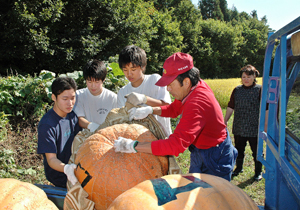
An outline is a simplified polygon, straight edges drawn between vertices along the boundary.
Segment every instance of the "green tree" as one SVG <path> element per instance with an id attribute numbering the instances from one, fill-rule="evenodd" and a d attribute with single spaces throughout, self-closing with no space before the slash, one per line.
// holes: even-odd
<path id="1" fill-rule="evenodd" d="M 239 13 L 235 7 L 228 9 L 226 0 L 205 0 L 199 1 L 199 8 L 195 7 L 190 0 L 113 0 L 109 1 L 97 0 L 46 0 L 42 1 L 32 0 L 4 0 L 0 9 L 0 74 L 5 75 L 8 69 L 17 70 L 18 73 L 37 73 L 44 69 L 57 73 L 73 72 L 75 70 L 80 70 L 87 61 L 93 58 L 104 60 L 117 59 L 118 54 L 125 45 L 135 44 L 146 50 L 148 58 L 147 73 L 161 73 L 162 65 L 165 59 L 173 53 L 179 51 L 189 53 L 194 57 L 195 65 L 200 68 L 202 77 L 216 78 L 235 76 L 233 69 L 238 69 L 249 62 L 259 68 L 262 64 L 267 33 L 268 29 L 266 16 L 258 21 L 256 10 L 252 11 L 250 15 L 245 12 Z"/>
<path id="2" fill-rule="evenodd" d="M 200 11 L 196 8 L 195 7 L 190 0 L 182 0 L 178 6 L 178 7 L 174 8 L 173 13 L 173 19 L 179 21 L 180 23 L 180 31 L 183 36 L 183 45 L 182 52 L 188 53 L 195 57 L 196 56 L 202 56 L 202 48 L 199 44 L 199 40 L 201 40 L 202 39 L 201 34 L 201 29 L 200 24 L 202 20 Z"/>
<path id="3" fill-rule="evenodd" d="M 242 28 L 242 36 L 244 37 L 244 41 L 240 51 L 241 57 L 243 57 L 244 62 L 245 66 L 247 64 L 251 64 L 254 66 L 262 73 L 263 67 L 264 57 L 266 45 L 267 41 L 268 27 L 269 26 L 265 25 L 265 21 L 260 21 L 255 18 L 252 18 L 252 19 L 245 21 L 241 24 Z"/>
<path id="4" fill-rule="evenodd" d="M 1 9 L 0 21 L 0 42 L 2 47 L 0 56 L 1 66 L 1 74 L 6 74 L 7 68 L 17 69 L 18 72 L 22 71 L 33 74 L 35 72 L 45 69 L 58 73 L 64 73 L 79 70 L 89 59 L 95 58 L 108 61 L 109 57 L 117 55 L 123 47 L 129 44 L 135 44 L 147 50 L 150 55 L 158 54 L 162 55 L 178 50 L 181 43 L 182 37 L 178 28 L 178 23 L 168 22 L 169 16 L 163 12 L 159 15 L 151 2 L 145 2 L 141 0 L 114 0 L 110 1 L 94 0 L 75 0 L 71 1 L 63 0 L 45 0 L 42 2 L 35 0 L 25 0 L 21 1 L 15 0 L 12 2 L 7 1 Z M 157 42 L 159 39 L 164 40 L 161 44 L 166 48 L 162 51 L 159 47 L 150 47 L 153 37 Z M 150 62 L 150 65 L 156 65 L 152 69 L 156 68 L 158 64 Z"/>
<path id="5" fill-rule="evenodd" d="M 176 52 L 181 51 L 182 45 L 183 36 L 181 34 L 179 26 L 180 26 L 178 22 L 172 19 L 172 12 L 164 11 L 166 12 L 155 12 L 152 17 L 153 21 L 152 29 L 153 27 L 158 31 L 152 35 L 152 39 L 149 42 L 149 46 L 151 50 L 147 54 L 148 58 L 147 73 L 161 73 L 163 64 L 166 59 L 171 55 Z"/>
<path id="6" fill-rule="evenodd" d="M 224 20 L 224 15 L 222 12 L 220 5 L 220 0 L 200 0 L 199 2 L 199 6 L 202 16 L 204 20 L 212 18 L 212 19 L 219 20 Z M 223 1 L 222 3 L 224 3 Z"/>
<path id="7" fill-rule="evenodd" d="M 173 8 L 175 8 L 180 4 L 181 0 L 144 0 L 147 2 L 153 2 L 155 8 L 159 11 L 169 10 Z"/>
<path id="8" fill-rule="evenodd" d="M 252 18 L 257 19 L 258 19 L 257 12 L 256 10 L 253 10 L 251 13 Z"/>
<path id="9" fill-rule="evenodd" d="M 199 43 L 202 49 L 202 56 L 195 56 L 194 59 L 195 60 L 203 78 L 225 78 L 234 77 L 236 68 L 241 65 L 242 61 L 239 55 L 239 50 L 241 45 L 243 41 L 243 37 L 241 35 L 241 30 L 237 27 L 233 27 L 228 23 L 216 20 L 210 19 L 205 21 L 202 21 L 200 25 L 202 30 L 202 38 Z"/>
<path id="10" fill-rule="evenodd" d="M 22 1 L 7 1 L 1 6 L 0 25 L 1 30 L 0 33 L 0 43 L 1 47 L 0 49 L 1 73 L 6 73 L 5 70 L 9 68 L 16 69 L 25 69 L 35 65 L 42 69 L 44 65 L 40 64 L 48 61 L 43 58 L 52 56 L 54 52 L 51 48 L 49 35 L 52 24 L 53 25 L 59 20 L 63 12 L 63 2 L 59 0 L 46 0 L 41 3 L 40 1 L 28 0 Z M 45 55 L 44 57 L 40 55 Z"/>
<path id="11" fill-rule="evenodd" d="M 228 12 L 229 14 L 229 20 L 232 21 L 239 21 L 239 13 L 236 7 L 234 5 L 231 9 L 230 8 Z"/>
<path id="12" fill-rule="evenodd" d="M 229 15 L 227 1 L 225 0 L 220 0 L 220 8 L 222 12 L 224 17 L 224 21 L 229 21 L 230 19 L 229 20 Z"/>

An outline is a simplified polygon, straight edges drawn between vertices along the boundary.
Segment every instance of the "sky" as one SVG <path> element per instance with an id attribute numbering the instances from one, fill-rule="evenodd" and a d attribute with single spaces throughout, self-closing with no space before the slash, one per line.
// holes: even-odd
<path id="1" fill-rule="evenodd" d="M 238 12 L 245 12 L 249 14 L 256 9 L 259 21 L 263 16 L 266 16 L 269 27 L 277 31 L 278 30 L 295 19 L 300 16 L 300 0 L 227 0 L 228 8 L 231 9 L 234 5 Z M 197 5 L 200 0 L 192 0 L 193 4 Z"/>

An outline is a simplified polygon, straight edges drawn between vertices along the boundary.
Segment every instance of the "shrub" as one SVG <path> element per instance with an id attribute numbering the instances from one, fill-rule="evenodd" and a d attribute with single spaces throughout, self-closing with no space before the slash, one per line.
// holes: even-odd
<path id="1" fill-rule="evenodd" d="M 52 103 L 51 96 L 51 85 L 56 75 L 52 72 L 43 70 L 38 76 L 32 77 L 29 75 L 25 76 L 19 75 L 12 75 L 5 78 L 0 77 L 0 111 L 14 118 L 20 118 L 24 120 L 31 120 L 38 121 L 50 108 Z M 123 86 L 127 83 L 124 75 L 122 71 L 119 67 L 117 63 L 110 63 L 112 64 L 107 64 L 108 68 L 108 73 L 104 84 L 106 88 L 116 92 Z M 76 81 L 78 88 L 82 88 L 86 87 L 85 82 L 82 71 L 74 71 L 74 72 L 63 74 L 58 75 L 59 77 L 63 76 L 67 76 L 72 78 Z"/>
<path id="2" fill-rule="evenodd" d="M 13 117 L 21 117 L 23 120 L 28 119 L 34 119 L 42 116 L 45 112 L 49 103 L 51 102 L 47 95 L 46 89 L 50 86 L 54 78 L 50 73 L 46 73 L 36 77 L 18 75 L 14 76 L 9 76 L 6 78 L 0 78 L 0 111 L 2 111 L 6 114 L 8 114 Z"/>

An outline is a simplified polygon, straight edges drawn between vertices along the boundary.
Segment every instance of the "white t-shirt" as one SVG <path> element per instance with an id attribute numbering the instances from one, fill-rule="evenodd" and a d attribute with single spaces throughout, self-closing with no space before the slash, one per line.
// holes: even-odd
<path id="1" fill-rule="evenodd" d="M 89 121 L 94 122 L 100 125 L 105 121 L 107 115 L 113 108 L 117 108 L 117 94 L 105 88 L 103 88 L 103 90 L 101 94 L 96 96 L 92 95 L 88 89 L 89 88 L 84 88 L 76 91 L 76 102 L 73 110 L 77 115 L 79 117 L 83 117 Z"/>
<path id="2" fill-rule="evenodd" d="M 165 87 L 156 86 L 155 84 L 161 77 L 161 76 L 157 74 L 153 74 L 151 75 L 144 75 L 144 79 L 142 83 L 139 87 L 133 87 L 130 83 L 120 89 L 118 93 L 118 108 L 125 106 L 126 99 L 124 96 L 130 93 L 134 92 L 142 94 L 146 94 L 145 95 L 155 99 L 161 100 L 165 102 L 170 104 L 171 102 L 171 98 L 169 93 Z M 172 132 L 171 127 L 170 118 L 161 117 L 156 115 L 154 115 L 157 120 L 163 127 L 166 132 L 167 136 L 169 136 Z"/>

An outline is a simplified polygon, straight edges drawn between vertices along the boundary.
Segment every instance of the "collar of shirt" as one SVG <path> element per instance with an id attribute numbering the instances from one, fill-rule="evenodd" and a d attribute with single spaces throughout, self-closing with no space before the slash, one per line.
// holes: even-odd
<path id="1" fill-rule="evenodd" d="M 187 95 L 187 96 L 184 97 L 181 102 L 182 102 L 182 106 L 186 101 L 187 99 L 199 84 L 201 82 L 199 81 L 197 85 L 193 86 L 190 91 Z"/>
<path id="2" fill-rule="evenodd" d="M 244 89 L 249 89 L 255 86 L 256 85 L 255 81 L 251 86 L 248 86 L 242 85 Z"/>

